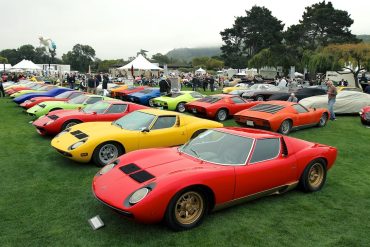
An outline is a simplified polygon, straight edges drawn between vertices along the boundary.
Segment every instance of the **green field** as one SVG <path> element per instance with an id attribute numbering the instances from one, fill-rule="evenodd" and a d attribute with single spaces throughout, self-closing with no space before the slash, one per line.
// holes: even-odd
<path id="1" fill-rule="evenodd" d="M 183 232 L 173 232 L 162 224 L 154 225 L 145 225 L 129 221 L 98 202 L 91 193 L 91 181 L 98 168 L 91 164 L 79 164 L 68 160 L 61 156 L 50 147 L 50 138 L 44 138 L 38 135 L 32 125 L 28 123 L 31 119 L 18 107 L 8 99 L 0 98 L 0 246 L 181 246 L 370 246 L 370 130 L 362 126 L 358 116 L 346 116 L 338 117 L 338 121 L 331 122 L 324 128 L 313 128 L 291 133 L 292 136 L 337 147 L 339 152 L 336 164 L 328 174 L 328 181 L 321 192 L 307 194 L 294 190 L 283 195 L 267 197 L 211 214 L 205 220 L 201 226 L 192 230 Z M 86 220 L 99 214 L 107 226 L 96 231 L 92 230 Z M 228 120 L 225 125 L 234 125 L 233 120 Z"/>

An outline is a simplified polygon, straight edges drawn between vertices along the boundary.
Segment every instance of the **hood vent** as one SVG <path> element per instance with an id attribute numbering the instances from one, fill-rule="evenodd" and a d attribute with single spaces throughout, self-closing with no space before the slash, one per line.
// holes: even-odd
<path id="1" fill-rule="evenodd" d="M 151 179 L 155 177 L 154 176 L 146 171 L 142 170 L 142 171 L 137 172 L 129 175 L 131 178 L 140 183 L 142 183 Z"/>
<path id="2" fill-rule="evenodd" d="M 131 163 L 130 164 L 120 167 L 119 169 L 125 173 L 126 174 L 130 174 L 137 171 L 141 170 L 142 169 L 135 164 Z"/>
<path id="3" fill-rule="evenodd" d="M 267 104 L 259 104 L 251 108 L 250 109 L 250 110 L 255 111 L 264 112 L 272 114 L 274 114 L 283 109 L 284 109 L 284 106 L 279 105 Z"/>
<path id="4" fill-rule="evenodd" d="M 58 119 L 59 117 L 55 115 L 51 115 L 49 116 L 48 114 L 48 118 L 54 120 Z"/>
<path id="5" fill-rule="evenodd" d="M 79 130 L 71 132 L 70 133 L 78 139 L 80 139 L 80 140 L 88 137 L 88 135 L 84 133 Z"/>

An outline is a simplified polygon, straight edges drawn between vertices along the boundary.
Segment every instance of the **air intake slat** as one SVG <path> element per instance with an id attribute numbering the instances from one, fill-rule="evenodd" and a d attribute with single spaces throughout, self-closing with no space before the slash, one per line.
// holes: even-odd
<path id="1" fill-rule="evenodd" d="M 71 132 L 72 135 L 79 139 L 83 139 L 88 137 L 88 135 L 84 133 L 79 130 Z"/>
<path id="2" fill-rule="evenodd" d="M 259 104 L 251 108 L 250 109 L 250 110 L 255 111 L 264 112 L 272 114 L 274 114 L 283 109 L 284 109 L 284 106 L 279 105 L 265 104 Z"/>

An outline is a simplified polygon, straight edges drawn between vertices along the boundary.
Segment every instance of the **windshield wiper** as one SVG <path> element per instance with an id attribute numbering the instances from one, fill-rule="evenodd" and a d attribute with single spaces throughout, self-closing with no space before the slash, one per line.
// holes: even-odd
<path id="1" fill-rule="evenodd" d="M 192 148 L 189 149 L 195 154 L 197 158 L 200 158 L 200 156 L 197 151 L 196 151 Z"/>

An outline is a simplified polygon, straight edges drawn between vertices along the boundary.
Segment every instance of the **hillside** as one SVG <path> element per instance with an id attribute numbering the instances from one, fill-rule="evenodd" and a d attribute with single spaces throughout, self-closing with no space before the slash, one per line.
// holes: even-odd
<path id="1" fill-rule="evenodd" d="M 357 38 L 362 39 L 364 42 L 369 43 L 370 43 L 370 35 L 367 35 L 363 34 L 361 35 L 357 35 Z"/>
<path id="2" fill-rule="evenodd" d="M 179 60 L 183 60 L 188 62 L 192 60 L 195 57 L 208 57 L 217 56 L 221 54 L 220 48 L 218 47 L 205 47 L 201 48 L 182 48 L 174 49 L 170 51 L 166 54 L 166 56 Z"/>

